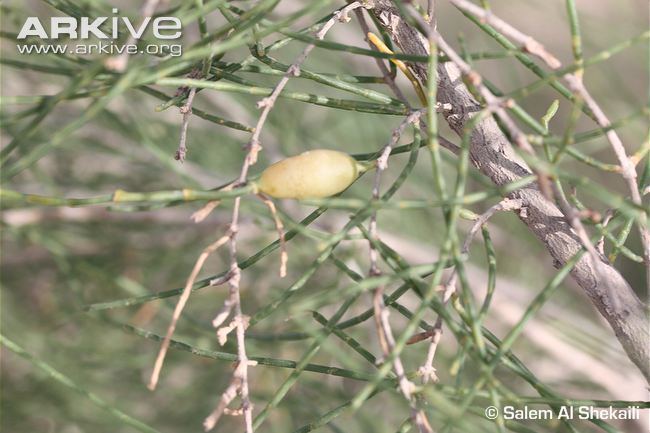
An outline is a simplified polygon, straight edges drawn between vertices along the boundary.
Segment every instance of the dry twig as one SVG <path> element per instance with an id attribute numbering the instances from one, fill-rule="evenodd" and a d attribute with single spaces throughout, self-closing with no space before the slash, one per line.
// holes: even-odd
<path id="1" fill-rule="evenodd" d="M 483 85 L 480 75 L 475 71 L 446 42 L 437 31 L 433 31 L 425 27 L 438 46 L 473 84 L 487 103 L 487 110 L 496 113 L 502 121 L 515 144 L 533 157 L 535 153 L 526 136 L 507 113 L 504 107 L 508 105 L 508 101 L 502 101 Z M 583 224 L 577 216 L 577 211 L 567 202 L 562 193 L 547 175 L 538 171 L 537 175 L 540 188 L 547 198 L 552 197 L 554 192 L 560 208 L 569 223 L 578 235 L 583 245 L 592 257 L 596 272 L 601 272 L 601 265 L 603 258 L 599 256 L 590 239 Z M 421 21 L 422 26 L 426 25 L 418 14 L 416 19 Z M 415 17 L 417 12 L 413 12 Z"/>
<path id="2" fill-rule="evenodd" d="M 184 162 L 187 152 L 187 134 L 192 111 L 192 106 L 197 90 L 195 87 L 189 89 L 187 99 L 184 105 L 180 108 L 180 112 L 182 115 L 181 134 L 177 151 L 176 152 L 174 158 L 180 162 Z M 197 78 L 201 76 L 200 71 L 196 70 L 189 74 L 189 78 Z"/>
<path id="3" fill-rule="evenodd" d="M 237 258 L 237 238 L 241 197 L 235 197 L 231 222 L 229 230 L 230 266 L 230 276 L 228 280 L 230 287 L 230 296 L 213 322 L 220 344 L 225 343 L 228 334 L 234 329 L 236 333 L 238 362 L 231 382 L 214 411 L 205 419 L 204 426 L 206 430 L 212 429 L 233 399 L 233 392 L 240 395 L 242 403 L 241 410 L 230 411 L 244 416 L 246 433 L 253 433 L 252 413 L 253 409 L 249 394 L 248 367 L 255 364 L 248 359 L 245 347 L 245 331 L 248 324 L 249 318 L 242 313 L 240 293 L 241 270 L 238 265 Z M 300 67 L 315 46 L 314 44 L 309 44 L 287 70 L 285 74 L 275 87 L 270 95 L 259 101 L 257 107 L 263 109 L 247 146 L 247 153 L 236 186 L 242 185 L 247 182 L 249 167 L 256 163 L 258 154 L 261 149 L 260 140 L 260 134 L 271 110 L 274 106 L 276 101 L 291 77 L 300 76 Z M 353 10 L 362 6 L 361 2 L 353 2 L 335 13 L 316 34 L 316 38 L 322 39 L 337 20 L 344 22 L 349 21 L 348 13 Z M 221 326 L 232 313 L 233 318 L 229 325 Z M 281 273 L 287 256 L 283 254 Z M 278 226 L 279 219 L 274 215 Z"/>
<path id="4" fill-rule="evenodd" d="M 282 278 L 286 276 L 286 272 L 288 259 L 288 255 L 286 247 L 284 228 L 283 224 L 279 216 L 274 203 L 269 197 L 259 192 L 258 196 L 264 203 L 269 209 L 274 220 L 275 226 L 279 236 L 280 244 L 281 264 L 279 273 Z"/>
<path id="5" fill-rule="evenodd" d="M 428 36 L 432 38 L 438 46 L 460 70 L 464 77 L 476 88 L 480 95 L 485 101 L 487 105 L 486 109 L 491 112 L 495 113 L 502 121 L 513 141 L 518 147 L 528 154 L 534 157 L 536 156 L 535 151 L 523 132 L 512 119 L 505 109 L 511 102 L 497 97 L 482 83 L 482 77 L 467 63 L 462 58 L 442 37 L 436 30 L 431 29 L 415 9 L 411 8 L 412 15 L 426 31 Z M 539 170 L 533 169 L 537 177 L 540 189 L 547 198 L 551 197 L 551 189 L 549 176 Z M 450 119 L 451 115 L 446 118 Z"/>
<path id="6" fill-rule="evenodd" d="M 611 123 L 601 108 L 585 87 L 582 75 L 582 69 L 573 73 L 565 74 L 563 78 L 572 92 L 583 100 L 585 105 L 591 112 L 596 123 L 603 128 L 607 128 L 606 136 L 619 162 L 621 173 L 626 182 L 632 201 L 640 206 L 642 202 L 637 179 L 637 175 L 633 159 L 626 154 L 625 148 L 615 129 L 610 129 Z M 543 45 L 530 36 L 525 34 L 487 10 L 481 8 L 466 0 L 449 0 L 458 8 L 486 22 L 505 35 L 522 45 L 525 51 L 541 59 L 552 69 L 558 69 L 562 66 L 560 61 L 545 49 Z M 647 227 L 647 223 L 644 218 L 638 225 L 644 252 L 644 258 L 646 266 L 646 285 L 650 289 L 650 234 Z"/>
<path id="7" fill-rule="evenodd" d="M 229 236 L 227 234 L 205 248 L 197 260 L 191 273 L 187 280 L 185 287 L 176 305 L 164 339 L 161 345 L 148 386 L 149 389 L 154 391 L 157 385 L 167 351 L 177 323 L 191 293 L 193 285 L 199 273 L 208 257 L 215 251 L 229 240 Z"/>
<path id="8" fill-rule="evenodd" d="M 415 343 L 423 340 L 427 338 L 432 338 L 427 355 L 426 360 L 418 370 L 418 374 L 422 376 L 424 384 L 430 381 L 437 382 L 436 370 L 433 366 L 433 362 L 438 344 L 442 335 L 442 318 L 439 314 L 434 325 L 431 329 L 414 336 L 409 340 L 409 344 Z M 520 209 L 523 205 L 522 200 L 506 198 L 491 207 L 477 218 L 469 231 L 461 249 L 461 255 L 465 255 L 469 253 L 470 246 L 478 230 L 498 211 L 509 211 Z M 444 307 L 455 292 L 457 279 L 457 270 L 455 267 L 444 285 L 441 303 Z"/>
<path id="9" fill-rule="evenodd" d="M 387 358 L 392 353 L 395 346 L 395 341 L 389 319 L 389 311 L 383 301 L 384 286 L 380 285 L 374 290 L 373 299 L 374 316 L 383 358 Z M 418 408 L 412 393 L 415 386 L 407 377 L 403 364 L 399 356 L 395 356 L 393 363 L 393 368 L 397 377 L 400 390 L 404 397 L 408 401 L 411 408 L 411 417 L 413 422 L 418 428 L 421 433 L 433 433 L 423 411 Z M 417 110 L 408 115 L 393 132 L 390 141 L 384 147 L 380 156 L 377 160 L 377 165 L 372 192 L 373 200 L 379 200 L 379 191 L 382 175 L 388 166 L 388 159 L 393 148 L 399 140 L 405 128 L 410 124 L 418 124 L 424 110 Z M 378 252 L 375 247 L 374 242 L 378 241 L 376 217 L 376 211 L 370 217 L 369 229 L 370 263 L 370 277 L 381 275 L 378 265 Z"/>
<path id="10" fill-rule="evenodd" d="M 650 381 L 650 349 L 647 344 L 649 327 L 646 308 L 620 273 L 608 263 L 602 263 L 603 271 L 597 272 L 591 254 L 580 259 L 571 271 L 571 275 L 610 324 L 629 357 Z M 581 249 L 581 241 L 566 221 L 562 212 L 533 185 L 529 185 L 509 194 L 509 198 L 517 198 L 523 201 L 526 212 L 519 212 L 519 217 L 544 245 L 554 260 L 555 266 L 562 266 Z M 530 176 L 530 169 L 517 158 L 510 143 L 492 117 L 487 117 L 476 123 L 472 132 L 470 144 L 470 157 L 473 164 L 498 187 Z M 464 126 L 474 117 L 473 113 L 480 107 L 467 88 L 462 84 L 460 68 L 453 62 L 438 64 L 438 101 L 453 105 L 453 115 L 445 117 L 450 127 L 459 135 L 464 134 Z M 372 12 L 403 53 L 426 56 L 430 54 L 427 39 L 403 19 L 397 7 L 389 0 L 374 0 Z M 426 83 L 428 77 L 427 64 L 410 63 L 420 82 Z"/>

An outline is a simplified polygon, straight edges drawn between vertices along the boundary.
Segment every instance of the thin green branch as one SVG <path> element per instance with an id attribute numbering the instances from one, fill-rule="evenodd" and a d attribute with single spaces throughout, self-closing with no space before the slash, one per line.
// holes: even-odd
<path id="1" fill-rule="evenodd" d="M 47 196 L 32 194 L 26 194 L 11 190 L 0 188 L 0 198 L 3 202 L 3 206 L 14 207 L 18 205 L 61 206 L 77 207 L 82 206 L 100 205 L 109 206 L 130 203 L 160 203 L 183 202 L 206 201 L 237 197 L 255 192 L 256 185 L 252 183 L 244 186 L 227 190 L 194 190 L 190 189 L 148 192 L 131 192 L 117 189 L 114 193 L 85 198 L 70 198 Z"/>
<path id="2" fill-rule="evenodd" d="M 285 92 L 280 93 L 280 97 L 327 107 L 346 110 L 373 113 L 378 114 L 401 115 L 407 114 L 407 107 L 399 107 L 387 104 L 378 104 L 351 100 L 332 98 L 320 95 L 297 92 Z M 156 81 L 156 85 L 176 87 L 187 87 L 206 88 L 221 91 L 238 93 L 259 96 L 268 96 L 273 92 L 272 88 L 248 86 L 234 83 L 217 82 L 185 78 L 164 78 Z"/>
<path id="3" fill-rule="evenodd" d="M 48 364 L 28 352 L 19 345 L 3 335 L 0 335 L 0 343 L 12 352 L 26 360 L 45 373 L 55 381 L 85 397 L 94 405 L 106 411 L 124 424 L 133 428 L 141 432 L 150 433 L 159 433 L 159 431 L 152 427 L 130 416 L 102 398 L 80 386 L 67 376 Z"/>

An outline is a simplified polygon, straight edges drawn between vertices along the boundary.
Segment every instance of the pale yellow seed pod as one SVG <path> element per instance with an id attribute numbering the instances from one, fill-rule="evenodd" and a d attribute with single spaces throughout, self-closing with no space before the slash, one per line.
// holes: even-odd
<path id="1" fill-rule="evenodd" d="M 339 193 L 352 184 L 359 174 L 359 167 L 356 161 L 346 153 L 332 150 L 320 149 L 305 152 L 299 155 L 282 160 L 265 169 L 261 176 L 258 185 L 260 191 L 272 197 L 279 198 L 290 198 L 297 199 L 320 198 L 328 197 Z"/>

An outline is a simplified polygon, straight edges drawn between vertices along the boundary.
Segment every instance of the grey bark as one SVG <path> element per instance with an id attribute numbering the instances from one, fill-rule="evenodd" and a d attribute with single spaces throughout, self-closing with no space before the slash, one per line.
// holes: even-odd
<path id="1" fill-rule="evenodd" d="M 647 306 L 640 300 L 628 283 L 614 267 L 602 256 L 598 271 L 590 254 L 584 254 L 571 273 L 573 278 L 589 297 L 600 313 L 608 322 L 628 355 L 650 383 L 650 325 Z M 560 267 L 581 249 L 580 240 L 566 220 L 559 208 L 545 197 L 533 183 L 512 193 L 507 197 L 522 200 L 524 207 L 516 212 L 521 220 L 545 246 L 553 259 L 554 266 Z M 509 141 L 492 117 L 487 117 L 473 129 L 471 138 L 470 157 L 473 164 L 496 185 L 503 185 L 531 175 L 531 171 L 516 155 Z M 445 116 L 449 125 L 457 134 L 462 135 L 465 123 L 481 108 L 464 84 L 458 67 L 450 62 L 438 65 L 438 102 L 452 104 L 453 110 Z M 375 0 L 372 12 L 402 51 L 408 54 L 429 55 L 428 42 L 418 31 L 403 20 L 398 11 L 390 0 Z M 423 84 L 427 82 L 427 66 L 413 62 L 410 67 Z"/>

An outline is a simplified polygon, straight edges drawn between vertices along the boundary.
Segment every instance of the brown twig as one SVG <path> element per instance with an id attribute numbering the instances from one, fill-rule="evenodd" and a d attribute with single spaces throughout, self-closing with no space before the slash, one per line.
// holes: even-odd
<path id="1" fill-rule="evenodd" d="M 615 213 L 612 209 L 608 209 L 606 212 L 604 219 L 602 221 L 602 226 L 605 230 L 607 226 L 613 217 Z M 605 254 L 604 245 L 605 239 L 605 235 L 603 234 L 595 246 L 598 251 L 604 256 Z"/>
<path id="2" fill-rule="evenodd" d="M 607 128 L 606 136 L 618 160 L 621 169 L 621 173 L 626 182 L 632 201 L 640 206 L 642 202 L 637 181 L 637 175 L 632 158 L 627 155 L 623 143 L 615 130 L 610 128 L 611 123 L 601 108 L 585 87 L 582 76 L 582 69 L 573 73 L 565 74 L 563 78 L 572 92 L 581 98 L 586 106 L 593 113 L 593 118 L 600 127 Z M 558 69 L 562 66 L 560 61 L 545 49 L 543 45 L 530 36 L 525 34 L 487 10 L 481 8 L 466 0 L 449 0 L 458 8 L 486 22 L 503 34 L 521 44 L 525 51 L 541 59 L 552 69 Z M 646 284 L 650 289 L 650 236 L 644 216 L 638 225 L 643 246 L 646 269 Z"/>
<path id="3" fill-rule="evenodd" d="M 230 287 L 230 296 L 213 321 L 213 325 L 217 330 L 217 334 L 220 344 L 225 343 L 228 334 L 234 329 L 236 333 L 238 363 L 231 382 L 214 411 L 205 419 L 204 426 L 206 431 L 213 428 L 232 400 L 231 396 L 233 392 L 240 395 L 242 403 L 241 409 L 233 412 L 243 414 L 245 422 L 246 433 L 253 433 L 252 413 L 253 409 L 249 394 L 248 371 L 248 366 L 253 365 L 247 356 L 245 345 L 245 331 L 248 325 L 249 318 L 242 313 L 240 289 L 241 270 L 238 265 L 237 258 L 237 238 L 240 209 L 241 197 L 235 197 L 229 233 L 230 265 L 230 276 L 228 280 Z M 247 153 L 236 186 L 246 184 L 249 168 L 256 163 L 258 154 L 261 149 L 260 140 L 261 131 L 278 97 L 291 77 L 300 75 L 300 67 L 316 44 L 309 44 L 287 70 L 285 74 L 275 87 L 270 95 L 259 101 L 257 105 L 262 110 L 254 131 L 247 146 Z M 315 35 L 317 39 L 322 39 L 337 20 L 344 22 L 349 20 L 348 13 L 353 10 L 363 5 L 359 2 L 353 2 L 335 13 Z M 221 326 L 232 313 L 233 318 L 229 325 Z M 284 255 L 283 261 L 287 259 Z"/>
<path id="4" fill-rule="evenodd" d="M 389 319 L 389 312 L 383 300 L 384 286 L 380 285 L 374 290 L 373 301 L 375 323 L 383 357 L 389 357 L 395 346 L 395 341 Z M 411 418 L 421 433 L 433 433 L 429 423 L 423 411 L 417 407 L 413 394 L 414 384 L 408 379 L 400 356 L 395 356 L 393 363 L 393 368 L 397 377 L 400 390 L 404 397 L 408 401 L 411 408 Z M 424 110 L 417 110 L 408 115 L 393 132 L 390 140 L 384 147 L 380 156 L 377 160 L 377 165 L 372 191 L 373 200 L 379 199 L 381 178 L 388 165 L 388 159 L 393 148 L 399 140 L 405 128 L 410 124 L 418 124 Z M 370 276 L 377 276 L 381 274 L 378 264 L 378 252 L 374 244 L 379 238 L 377 232 L 376 212 L 373 212 L 370 218 L 369 229 L 370 263 Z"/>
<path id="5" fill-rule="evenodd" d="M 416 335 L 410 339 L 408 343 L 412 344 L 430 337 L 431 341 L 425 362 L 418 370 L 418 374 L 421 375 L 424 383 L 431 381 L 437 381 L 436 370 L 433 366 L 433 362 L 438 344 L 442 335 L 442 318 L 439 314 L 433 327 L 425 332 Z M 497 212 L 502 211 L 510 211 L 523 208 L 523 200 L 506 198 L 491 207 L 477 218 L 469 231 L 461 249 L 461 255 L 468 254 L 472 242 L 479 229 L 486 224 L 489 219 Z M 445 283 L 441 301 L 442 306 L 446 305 L 456 290 L 457 275 L 457 270 L 455 267 Z"/>
<path id="6" fill-rule="evenodd" d="M 300 76 L 300 67 L 311 51 L 315 48 L 315 44 L 309 44 L 289 67 L 285 74 L 275 87 L 271 94 L 259 101 L 257 105 L 262 111 L 259 118 L 252 137 L 250 146 L 255 150 L 252 153 L 254 164 L 258 152 L 260 148 L 259 143 L 259 138 L 263 124 L 264 124 L 270 111 L 273 107 L 278 97 L 288 82 L 291 77 L 296 77 Z M 315 35 L 316 38 L 322 40 L 333 25 L 338 21 L 345 22 L 349 21 L 348 13 L 362 6 L 360 2 L 356 1 L 349 4 L 340 10 L 335 12 L 333 18 L 327 21 Z"/>
<path id="7" fill-rule="evenodd" d="M 593 244 L 585 227 L 581 220 L 581 214 L 579 210 L 574 207 L 567 201 L 561 188 L 555 181 L 551 187 L 552 187 L 558 206 L 573 229 L 578 236 L 583 246 L 592 258 L 596 272 L 600 274 L 604 273 L 603 263 L 606 259 L 604 255 L 600 255 L 597 248 Z"/>
<path id="8" fill-rule="evenodd" d="M 444 39 L 436 30 L 431 29 L 415 9 L 411 7 L 410 9 L 413 16 L 425 30 L 428 36 L 432 38 L 438 46 L 460 70 L 466 78 L 477 90 L 486 103 L 488 110 L 495 113 L 501 120 L 515 144 L 526 153 L 534 157 L 536 156 L 535 152 L 532 146 L 528 141 L 526 136 L 512 119 L 505 109 L 511 102 L 507 100 L 503 100 L 492 93 L 482 82 L 481 76 L 467 63 L 462 58 Z M 550 179 L 548 175 L 534 168 L 533 171 L 537 176 L 539 187 L 546 197 L 551 197 Z"/>
<path id="9" fill-rule="evenodd" d="M 227 234 L 205 248 L 197 260 L 190 275 L 187 280 L 185 287 L 176 305 L 169 325 L 165 336 L 158 353 L 148 387 L 152 392 L 156 388 L 167 351 L 177 323 L 188 300 L 192 290 L 191 290 L 194 283 L 206 260 L 211 254 L 228 241 L 229 237 Z"/>
<path id="10" fill-rule="evenodd" d="M 442 37 L 438 32 L 430 29 L 415 10 L 411 9 L 412 16 L 423 26 L 430 37 L 435 41 L 438 46 L 461 71 L 477 89 L 488 105 L 487 109 L 497 114 L 516 145 L 531 155 L 536 155 L 526 136 L 507 113 L 503 106 L 509 101 L 503 101 L 492 93 L 482 82 L 481 76 L 475 71 L 462 58 Z M 599 255 L 578 215 L 578 211 L 569 204 L 556 183 L 551 181 L 546 174 L 533 170 L 537 175 L 540 189 L 547 198 L 555 196 L 561 211 L 570 225 L 578 236 L 583 246 L 591 256 L 595 272 L 601 274 L 605 271 L 602 265 L 605 258 Z M 534 47 L 538 56 L 546 52 L 540 44 L 530 44 L 530 38 L 526 38 L 526 43 Z"/>
<path id="11" fill-rule="evenodd" d="M 288 259 L 288 255 L 286 247 L 284 228 L 283 224 L 279 216 L 276 208 L 274 203 L 269 197 L 262 193 L 258 193 L 258 196 L 269 209 L 274 220 L 274 222 L 278 235 L 280 243 L 281 264 L 280 267 L 280 277 L 286 277 L 286 272 Z"/>
<path id="12" fill-rule="evenodd" d="M 220 200 L 214 200 L 207 203 L 200 209 L 196 211 L 192 214 L 190 218 L 196 223 L 201 222 L 206 219 L 209 214 L 220 204 Z"/>
<path id="13" fill-rule="evenodd" d="M 189 89 L 186 102 L 181 106 L 179 110 L 182 115 L 181 133 L 178 148 L 174 156 L 174 159 L 184 163 L 187 152 L 187 134 L 192 111 L 192 104 L 197 91 L 195 87 Z M 196 78 L 195 74 L 190 74 L 190 78 Z"/>
<path id="14" fill-rule="evenodd" d="M 205 419 L 203 424 L 206 431 L 211 430 L 216 425 L 220 418 L 228 409 L 228 405 L 234 400 L 237 395 L 238 390 L 241 385 L 239 379 L 233 379 L 225 391 L 223 392 L 218 405 L 212 413 Z M 242 412 L 238 411 L 239 415 Z"/>
<path id="15" fill-rule="evenodd" d="M 214 200 L 208 202 L 201 208 L 193 213 L 190 218 L 196 223 L 204 221 L 209 215 L 221 202 L 221 200 Z M 236 182 L 232 182 L 223 186 L 219 187 L 219 189 L 225 191 L 229 191 L 233 189 Z"/>
<path id="16" fill-rule="evenodd" d="M 192 112 L 192 104 L 198 89 L 194 87 L 188 90 L 186 87 L 180 87 L 177 92 L 177 96 L 187 93 L 187 99 L 184 105 L 180 109 L 180 113 L 183 115 L 181 129 L 181 134 L 179 142 L 179 145 L 174 157 L 176 161 L 184 162 L 188 150 L 186 141 L 189 123 Z M 210 55 L 203 60 L 203 69 L 195 68 L 188 74 L 188 78 L 199 78 L 208 75 L 212 61 L 212 55 Z M 199 25 L 200 32 L 202 37 L 207 36 L 201 25 Z M 228 36 L 232 32 L 232 28 L 227 34 Z"/>
<path id="17" fill-rule="evenodd" d="M 620 273 L 608 263 L 603 263 L 605 272 L 597 273 L 591 255 L 584 255 L 571 270 L 571 277 L 579 284 L 602 315 L 608 321 L 629 357 L 650 381 L 650 349 L 647 344 L 649 326 L 646 307 Z M 518 211 L 519 218 L 546 248 L 553 260 L 554 265 L 559 267 L 572 258 L 581 247 L 581 242 L 557 206 L 546 198 L 535 185 L 527 185 L 507 195 L 512 198 L 518 198 L 524 200 L 526 212 Z M 531 172 L 512 150 L 511 144 L 493 118 L 489 116 L 477 122 L 472 130 L 469 150 L 471 162 L 498 187 L 530 176 Z M 453 131 L 460 135 L 465 134 L 465 127 L 480 107 L 462 81 L 462 73 L 454 62 L 439 63 L 437 70 L 438 101 L 452 104 L 454 115 L 445 118 Z M 430 55 L 427 39 L 401 16 L 400 12 L 392 0 L 374 0 L 373 14 L 403 53 L 426 56 Z M 420 82 L 426 83 L 428 79 L 427 64 L 410 63 Z"/>
<path id="18" fill-rule="evenodd" d="M 561 67 L 561 63 L 557 58 L 547 51 L 543 45 L 530 36 L 521 32 L 506 22 L 498 18 L 489 10 L 484 9 L 466 0 L 449 0 L 452 4 L 461 10 L 477 17 L 483 22 L 488 23 L 498 31 L 520 43 L 522 50 L 538 57 L 554 69 Z"/>
<path id="19" fill-rule="evenodd" d="M 252 404 L 249 397 L 248 380 L 248 370 L 249 362 L 245 347 L 245 331 L 249 318 L 243 315 L 241 305 L 240 288 L 241 270 L 238 265 L 237 258 L 237 245 L 236 238 L 239 229 L 238 225 L 241 197 L 236 197 L 227 240 L 229 244 L 230 258 L 229 298 L 225 302 L 222 309 L 213 321 L 213 325 L 217 330 L 218 342 L 223 345 L 228 334 L 231 330 L 236 329 L 237 351 L 237 366 L 230 384 L 222 396 L 219 404 L 203 423 L 206 431 L 213 428 L 227 406 L 232 400 L 231 395 L 239 393 L 242 401 L 241 407 L 245 422 L 246 432 L 252 433 Z M 251 149 L 244 160 L 239 180 L 239 184 L 245 183 L 251 162 Z M 222 328 L 221 324 L 233 313 L 233 319 L 229 325 Z"/>
<path id="20" fill-rule="evenodd" d="M 449 46 L 438 32 L 430 29 L 415 10 L 411 9 L 413 15 L 426 30 L 429 36 L 434 39 L 439 47 L 470 81 L 477 89 L 488 105 L 487 109 L 497 114 L 508 131 L 515 144 L 534 157 L 535 153 L 526 136 L 507 113 L 503 106 L 509 103 L 495 96 L 482 82 L 481 76 L 471 68 L 453 48 Z M 544 195 L 549 198 L 555 195 L 560 209 L 571 226 L 575 231 L 584 247 L 592 257 L 595 271 L 599 273 L 604 272 L 601 265 L 604 258 L 599 256 L 574 208 L 567 202 L 562 193 L 546 174 L 533 170 L 537 175 L 539 186 Z"/>
<path id="21" fill-rule="evenodd" d="M 637 181 L 637 175 L 633 159 L 626 154 L 625 148 L 620 138 L 614 129 L 609 129 L 605 134 L 619 162 L 621 169 L 621 174 L 625 180 L 633 202 L 638 205 L 642 205 L 642 200 Z M 578 94 L 583 100 L 585 105 L 590 109 L 593 114 L 598 125 L 602 128 L 609 128 L 611 123 L 603 111 L 591 95 L 583 84 L 582 77 L 575 73 L 565 75 L 564 78 L 568 85 L 571 91 Z M 637 224 L 643 247 L 643 252 L 646 270 L 646 287 L 650 290 L 650 234 L 648 230 L 645 216 L 642 216 L 642 220 Z"/>

